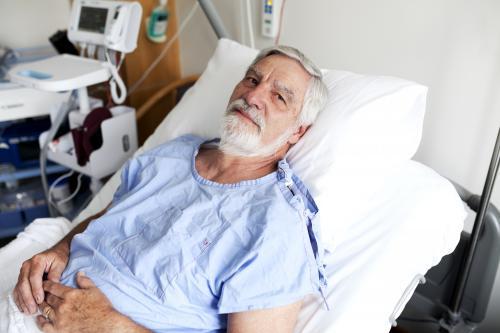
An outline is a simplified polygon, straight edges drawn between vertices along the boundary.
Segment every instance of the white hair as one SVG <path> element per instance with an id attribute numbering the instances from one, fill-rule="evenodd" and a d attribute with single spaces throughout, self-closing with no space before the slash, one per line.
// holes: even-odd
<path id="1" fill-rule="evenodd" d="M 250 68 L 266 57 L 277 54 L 283 55 L 295 60 L 311 75 L 310 81 L 304 97 L 303 105 L 298 118 L 297 126 L 307 126 L 312 124 L 315 120 L 320 111 L 324 108 L 328 97 L 328 90 L 323 81 L 323 77 L 320 69 L 298 49 L 288 46 L 274 46 L 261 50 L 249 67 Z"/>

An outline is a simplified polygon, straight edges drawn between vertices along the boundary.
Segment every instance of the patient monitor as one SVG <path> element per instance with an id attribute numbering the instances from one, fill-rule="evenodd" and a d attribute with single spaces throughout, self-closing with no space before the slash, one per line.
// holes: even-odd
<path id="1" fill-rule="evenodd" d="M 92 45 L 103 45 L 110 49 L 126 53 L 132 52 L 136 47 L 137 37 L 139 29 L 142 12 L 141 6 L 136 2 L 103 1 L 95 0 L 80 0 L 75 2 L 75 4 L 72 9 L 68 33 L 68 38 L 75 43 L 84 43 Z"/>

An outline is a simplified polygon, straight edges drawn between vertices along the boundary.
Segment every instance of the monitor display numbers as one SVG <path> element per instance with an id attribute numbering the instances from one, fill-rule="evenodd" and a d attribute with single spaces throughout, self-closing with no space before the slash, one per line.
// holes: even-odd
<path id="1" fill-rule="evenodd" d="M 81 9 L 79 21 L 78 26 L 78 30 L 86 31 L 95 33 L 104 34 L 106 25 L 106 21 L 108 12 L 108 8 L 86 7 L 82 7 Z"/>

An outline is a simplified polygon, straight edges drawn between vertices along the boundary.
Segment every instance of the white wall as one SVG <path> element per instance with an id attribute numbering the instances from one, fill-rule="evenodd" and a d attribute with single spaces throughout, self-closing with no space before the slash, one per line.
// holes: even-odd
<path id="1" fill-rule="evenodd" d="M 49 45 L 48 37 L 55 33 L 59 29 L 66 29 L 68 24 L 69 16 L 69 0 L 0 0 L 0 46 L 6 46 L 12 48 L 25 48 L 39 46 Z"/>
<path id="2" fill-rule="evenodd" d="M 458 182 L 475 193 L 480 193 L 483 185 L 500 122 L 500 19 L 500 2 L 496 0 L 421 0 L 417 1 L 405 0 L 287 0 L 281 43 L 298 47 L 322 67 L 348 70 L 368 74 L 392 75 L 414 80 L 429 86 L 428 105 L 422 144 L 415 158 L 433 168 L 441 174 Z M 181 54 L 183 74 L 201 73 L 215 47 L 216 39 L 200 10 L 181 37 Z M 234 39 L 239 39 L 242 31 L 240 25 L 240 0 L 213 0 Z M 478 332 L 500 331 L 500 319 L 494 313 L 500 313 L 500 274 L 498 274 L 487 320 Z M 181 18 L 186 15 L 194 0 L 177 1 Z M 254 0 L 255 33 L 259 36 L 260 13 L 256 13 L 261 1 Z M 493 195 L 493 202 L 500 208 L 500 181 Z M 258 37 L 257 47 L 271 45 L 273 41 Z"/>

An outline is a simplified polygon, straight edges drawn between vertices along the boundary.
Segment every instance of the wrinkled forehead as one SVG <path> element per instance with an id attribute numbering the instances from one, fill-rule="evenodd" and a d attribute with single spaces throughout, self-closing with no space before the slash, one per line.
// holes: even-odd
<path id="1" fill-rule="evenodd" d="M 304 94 L 307 88 L 311 76 L 302 66 L 298 61 L 287 56 L 279 54 L 273 54 L 262 59 L 256 63 L 247 70 L 247 74 L 250 73 L 256 74 L 261 79 L 270 79 L 274 81 L 279 85 L 294 92 L 294 94 L 300 95 L 300 93 Z"/>

